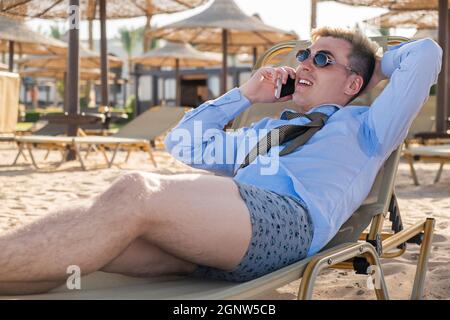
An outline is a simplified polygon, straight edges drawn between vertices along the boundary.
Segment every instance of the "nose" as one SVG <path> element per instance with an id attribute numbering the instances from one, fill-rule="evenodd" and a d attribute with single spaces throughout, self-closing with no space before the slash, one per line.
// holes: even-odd
<path id="1" fill-rule="evenodd" d="M 312 70 L 313 69 L 312 60 L 313 59 L 309 58 L 305 60 L 304 61 L 299 63 L 298 70 L 300 71 L 304 71 L 308 72 Z"/>

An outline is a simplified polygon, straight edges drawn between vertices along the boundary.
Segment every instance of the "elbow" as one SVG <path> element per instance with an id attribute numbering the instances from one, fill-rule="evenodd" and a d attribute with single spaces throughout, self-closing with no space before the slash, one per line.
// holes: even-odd
<path id="1" fill-rule="evenodd" d="M 186 137 L 180 136 L 178 134 L 180 130 L 174 130 L 168 134 L 164 140 L 165 149 L 171 156 L 184 163 L 190 165 L 201 162 L 201 153 L 202 145 L 197 145 L 190 140 Z"/>
<path id="2" fill-rule="evenodd" d="M 425 56 L 424 58 L 430 62 L 429 66 L 435 66 L 436 73 L 436 77 L 438 75 L 441 69 L 442 64 L 443 50 L 440 45 L 430 38 L 426 38 L 421 40 L 423 48 L 422 47 L 422 52 Z"/>
<path id="3" fill-rule="evenodd" d="M 164 145 L 165 149 L 169 154 L 175 145 L 171 134 L 173 132 L 169 132 L 165 138 L 164 141 Z"/>

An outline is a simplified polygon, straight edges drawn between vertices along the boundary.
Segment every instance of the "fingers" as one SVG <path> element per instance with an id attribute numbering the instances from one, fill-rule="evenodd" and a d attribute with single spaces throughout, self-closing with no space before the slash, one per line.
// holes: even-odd
<path id="1" fill-rule="evenodd" d="M 290 76 L 293 79 L 295 79 L 296 75 L 295 69 L 287 66 L 282 66 L 284 67 L 277 67 L 275 68 L 269 67 L 261 69 L 262 75 L 265 79 L 271 81 L 276 87 L 276 83 L 278 79 L 281 79 L 282 83 L 282 84 L 286 84 L 287 81 Z"/>

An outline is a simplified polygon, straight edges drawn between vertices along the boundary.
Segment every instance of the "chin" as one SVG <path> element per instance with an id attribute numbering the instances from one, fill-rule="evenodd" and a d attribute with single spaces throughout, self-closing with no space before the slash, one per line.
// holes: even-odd
<path id="1" fill-rule="evenodd" d="M 293 95 L 293 99 L 292 100 L 295 105 L 298 109 L 304 110 L 307 109 L 310 104 L 302 98 L 296 95 Z"/>

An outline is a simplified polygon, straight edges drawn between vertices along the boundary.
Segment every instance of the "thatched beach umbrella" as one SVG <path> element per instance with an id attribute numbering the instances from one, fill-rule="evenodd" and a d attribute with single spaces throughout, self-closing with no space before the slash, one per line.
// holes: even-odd
<path id="1" fill-rule="evenodd" d="M 449 66 L 448 59 L 450 48 L 450 44 L 448 32 L 449 26 L 449 5 L 448 0 L 369 0 L 334 0 L 337 2 L 352 5 L 382 7 L 391 9 L 402 10 L 438 10 L 439 23 L 438 36 L 440 46 L 445 49 L 442 64 L 442 71 L 439 76 L 438 85 L 438 92 L 436 114 L 436 131 L 440 133 L 444 133 L 447 131 L 448 123 L 448 117 L 450 114 L 450 98 L 449 93 L 450 89 L 449 72 Z"/>
<path id="2" fill-rule="evenodd" d="M 388 8 L 394 10 L 436 10 L 438 7 L 438 2 L 441 0 L 336 0 L 334 1 L 349 5 L 366 6 L 381 7 Z M 318 0 L 321 1 L 330 1 L 328 0 Z"/>
<path id="3" fill-rule="evenodd" d="M 25 54 L 41 55 L 56 54 L 65 54 L 67 51 L 67 44 L 59 40 L 44 36 L 40 33 L 33 30 L 26 25 L 23 21 L 2 15 L 0 15 L 0 52 L 9 52 L 9 71 L 13 71 L 14 53 Z"/>
<path id="4" fill-rule="evenodd" d="M 22 59 L 18 61 L 18 64 L 25 67 L 48 68 L 66 70 L 67 60 L 65 56 L 61 55 L 49 55 L 51 56 L 31 57 Z M 101 58 L 99 53 L 80 47 L 79 56 L 79 64 L 80 68 L 86 69 L 93 68 L 101 68 Z M 123 62 L 122 60 L 112 55 L 108 55 L 108 64 L 112 67 L 118 67 L 122 66 Z"/>
<path id="5" fill-rule="evenodd" d="M 176 22 L 157 29 L 156 31 L 151 33 L 152 36 L 178 42 L 186 42 L 199 45 L 209 45 L 220 46 L 223 53 L 222 66 L 221 91 L 223 94 L 226 90 L 226 83 L 227 57 L 229 48 L 245 46 L 250 47 L 265 46 L 269 46 L 284 40 L 298 39 L 298 37 L 294 32 L 290 32 L 266 25 L 257 18 L 248 16 L 241 10 L 233 0 L 215 0 L 208 8 L 196 15 L 181 21 Z"/>
<path id="6" fill-rule="evenodd" d="M 202 67 L 220 64 L 221 61 L 220 56 L 210 53 L 201 52 L 195 49 L 190 44 L 169 42 L 163 47 L 154 49 L 139 57 L 134 58 L 132 62 L 139 64 L 149 66 L 163 66 L 175 68 L 176 88 L 176 105 L 180 105 L 181 101 L 181 94 L 179 70 L 180 67 L 188 68 L 191 67 Z"/>
<path id="7" fill-rule="evenodd" d="M 434 10 L 427 10 L 407 11 L 393 10 L 380 16 L 369 19 L 364 21 L 365 23 L 382 28 L 405 28 L 428 29 L 433 29 L 438 27 L 438 12 Z"/>
<path id="8" fill-rule="evenodd" d="M 164 13 L 174 13 L 191 9 L 203 4 L 207 0 L 106 0 L 107 4 L 105 14 L 106 19 L 124 19 L 145 16 L 151 16 Z M 2 0 L 0 3 L 0 12 L 4 12 L 12 15 L 25 17 L 46 18 L 54 19 L 57 18 L 67 19 L 67 12 L 70 1 L 66 0 Z M 100 19 L 101 12 L 100 6 L 96 5 L 102 0 L 80 0 L 79 3 L 81 7 L 81 19 L 88 20 Z"/>
<path id="9" fill-rule="evenodd" d="M 50 68 L 47 67 L 43 68 L 28 68 L 19 72 L 21 77 L 40 78 L 49 78 L 60 81 L 64 82 L 64 89 L 65 93 L 64 104 L 68 103 L 67 102 L 67 96 L 68 92 L 66 88 L 67 84 L 67 73 L 65 68 Z M 101 80 L 101 70 L 98 68 L 91 68 L 87 69 L 79 68 L 79 80 L 84 81 L 97 81 Z M 114 73 L 109 72 L 108 74 L 109 84 L 113 84 L 116 77 Z"/>
<path id="10" fill-rule="evenodd" d="M 253 56 L 253 64 L 255 64 L 259 53 L 262 53 L 269 49 L 272 45 L 262 45 L 260 46 L 229 46 L 227 50 L 228 54 L 235 55 L 244 54 Z M 198 44 L 195 48 L 201 51 L 212 52 L 222 52 L 222 44 Z M 251 16 L 257 19 L 263 22 L 263 21 L 259 14 L 256 13 Z"/>
<path id="11" fill-rule="evenodd" d="M 101 46 L 102 94 L 102 103 L 105 107 L 109 104 L 107 78 L 108 67 L 107 52 L 106 19 L 117 18 L 130 18 L 140 16 L 145 16 L 150 17 L 155 14 L 177 12 L 193 8 L 203 3 L 206 0 L 108 0 L 85 0 L 2 0 L 0 3 L 0 13 L 6 13 L 12 15 L 27 17 L 44 18 L 69 18 L 69 42 L 68 65 L 68 90 L 71 91 L 69 105 L 69 114 L 74 114 L 78 113 L 78 71 L 79 21 L 81 17 L 90 20 L 100 18 L 101 34 Z M 76 133 L 76 126 L 71 126 L 68 134 L 73 135 Z"/>
<path id="12" fill-rule="evenodd" d="M 40 77 L 45 78 L 50 78 L 58 80 L 65 80 L 66 72 L 62 69 L 38 68 L 28 68 L 18 73 L 23 77 L 27 77 L 36 78 Z M 79 69 L 79 79 L 84 81 L 97 80 L 101 80 L 101 70 L 97 68 L 98 69 L 94 69 Z M 108 73 L 108 79 L 113 80 L 115 76 L 113 73 Z"/>

